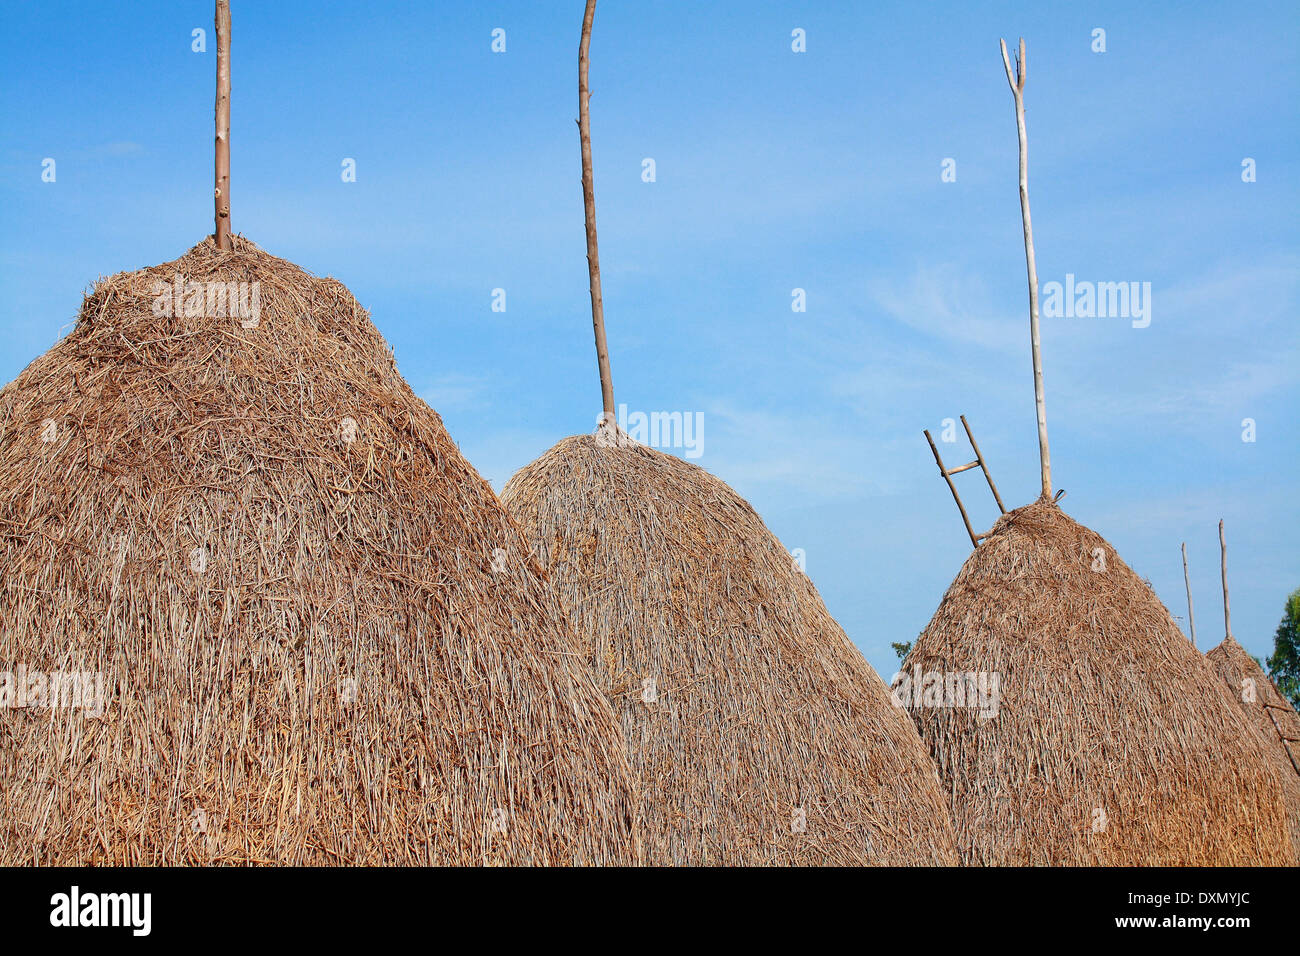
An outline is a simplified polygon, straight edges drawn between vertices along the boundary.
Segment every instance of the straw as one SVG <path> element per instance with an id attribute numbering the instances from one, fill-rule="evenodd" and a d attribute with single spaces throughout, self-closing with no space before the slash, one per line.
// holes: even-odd
<path id="1" fill-rule="evenodd" d="M 907 671 L 998 673 L 1001 699 L 996 717 L 984 719 L 970 709 L 912 706 L 914 720 L 936 763 L 953 812 L 959 851 L 965 863 L 991 865 L 1293 865 L 1276 768 L 1204 659 L 1183 636 L 1154 593 L 1100 536 L 1070 519 L 1054 503 L 1040 501 L 1004 515 L 964 565 L 904 664 Z"/>
<path id="2" fill-rule="evenodd" d="M 543 864 L 636 862 L 635 799 L 623 741 L 554 594 L 492 491 L 460 454 L 437 415 L 410 391 L 368 315 L 339 281 L 315 277 L 234 235 L 232 252 L 217 251 L 211 237 L 174 262 L 102 280 L 86 298 L 76 328 L 0 392 L 0 670 L 100 672 L 108 700 L 101 716 L 79 707 L 0 709 L 0 864 Z M 179 275 L 192 282 L 260 282 L 259 317 L 156 315 L 157 286 Z"/>
<path id="3" fill-rule="evenodd" d="M 602 431 L 598 436 L 569 437 L 510 479 L 501 498 L 529 537 L 587 647 L 628 741 L 632 765 L 640 780 L 646 861 L 657 864 L 778 865 L 927 865 L 955 863 L 951 823 L 931 764 L 904 712 L 892 704 L 886 687 L 831 617 L 810 581 L 749 505 L 728 486 L 693 464 Z"/>
<path id="4" fill-rule="evenodd" d="M 1226 637 L 1221 643 L 1206 654 L 1208 661 L 1227 686 L 1231 696 L 1246 716 L 1247 722 L 1260 733 L 1279 776 L 1288 811 L 1291 845 L 1296 856 L 1300 859 L 1300 717 L 1256 662 L 1234 638 Z"/>

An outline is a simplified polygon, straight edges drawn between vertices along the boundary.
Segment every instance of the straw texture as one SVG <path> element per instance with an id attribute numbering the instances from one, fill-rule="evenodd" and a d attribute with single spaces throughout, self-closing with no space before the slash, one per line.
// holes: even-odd
<path id="1" fill-rule="evenodd" d="M 175 262 L 102 280 L 86 298 L 76 328 L 0 392 L 0 668 L 102 671 L 109 697 L 102 716 L 67 707 L 0 710 L 0 864 L 544 864 L 636 862 L 635 797 L 623 742 L 553 592 L 494 494 L 458 452 L 438 416 L 411 392 L 369 317 L 340 282 L 313 276 L 236 236 L 232 252 L 217 252 L 210 238 Z M 154 282 L 260 281 L 261 318 L 156 316 Z"/>
<path id="2" fill-rule="evenodd" d="M 905 713 L 891 704 L 886 687 L 827 612 L 813 586 L 750 506 L 723 483 L 691 463 L 633 443 L 607 448 L 590 435 L 567 438 L 511 479 L 501 497 L 533 543 L 568 610 L 625 731 L 634 772 L 640 776 L 646 861 L 657 864 L 857 864 L 930 865 L 956 862 L 951 824 L 931 765 Z"/>
<path id="3" fill-rule="evenodd" d="M 952 810 L 960 855 L 967 864 L 1138 865 L 1293 864 L 1277 775 L 1254 729 L 1248 727 L 1210 667 L 1185 639 L 1148 584 L 1138 578 L 1100 536 L 1070 519 L 1053 504 L 1042 500 L 1004 515 L 964 564 L 905 663 L 906 671 L 998 673 L 1001 699 L 996 715 L 986 720 L 969 708 L 927 706 L 913 698 L 910 711 L 936 762 Z"/>
<path id="4" fill-rule="evenodd" d="M 1253 658 L 1233 637 L 1229 636 L 1206 654 L 1207 660 L 1223 680 L 1249 722 L 1256 726 L 1266 742 L 1281 781 L 1283 794 L 1287 804 L 1292 849 L 1300 860 L 1300 772 L 1296 769 L 1300 761 L 1300 717 Z"/>

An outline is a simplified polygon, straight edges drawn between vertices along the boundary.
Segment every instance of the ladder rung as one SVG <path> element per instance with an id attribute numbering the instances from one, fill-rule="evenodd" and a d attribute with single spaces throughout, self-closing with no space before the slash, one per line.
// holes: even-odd
<path id="1" fill-rule="evenodd" d="M 950 470 L 946 473 L 949 475 L 954 475 L 979 466 L 981 462 L 977 459 L 969 463 Z"/>

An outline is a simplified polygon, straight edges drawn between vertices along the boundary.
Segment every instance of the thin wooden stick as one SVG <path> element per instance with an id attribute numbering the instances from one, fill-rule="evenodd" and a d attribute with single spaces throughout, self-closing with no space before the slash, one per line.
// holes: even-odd
<path id="1" fill-rule="evenodd" d="M 1228 587 L 1226 557 L 1226 543 L 1224 531 L 1224 522 L 1221 518 L 1219 525 L 1219 534 L 1221 546 L 1221 568 L 1225 629 L 1225 636 L 1229 639 L 1233 638 L 1230 625 L 1229 591 Z"/>
<path id="2" fill-rule="evenodd" d="M 1185 541 L 1182 545 L 1182 554 L 1188 607 L 1191 642 L 1196 648 L 1196 640 L 1193 604 L 1190 588 L 1190 583 L 1186 547 Z"/>
<path id="3" fill-rule="evenodd" d="M 1027 183 L 1027 138 L 1023 94 L 1027 73 L 1027 65 L 1024 40 L 1020 38 L 1014 78 L 1005 42 L 1000 40 L 1001 53 L 1008 81 L 1014 96 L 1016 110 L 1019 146 L 1019 188 L 1028 278 L 1032 355 L 1043 499 L 1050 499 L 1052 494 L 1050 458 L 1046 421 L 1039 324 L 1038 284 Z"/>
<path id="4" fill-rule="evenodd" d="M 960 419 L 965 429 L 971 446 L 975 453 L 977 461 L 984 475 L 1002 515 L 1006 513 L 1002 500 L 976 442 L 971 429 L 964 415 L 960 415 Z"/>
<path id="5" fill-rule="evenodd" d="M 609 358 L 605 332 L 595 215 L 594 181 L 591 144 L 589 108 L 590 91 L 588 86 L 589 44 L 597 0 L 587 0 L 581 36 L 579 58 L 579 120 L 582 166 L 582 182 L 584 199 L 587 254 L 593 324 L 601 385 L 605 427 L 613 428 L 615 422 L 615 407 Z"/>
<path id="6" fill-rule="evenodd" d="M 231 86 L 230 53 L 231 21 L 229 0 L 216 0 L 215 22 L 217 49 L 215 120 L 215 163 L 214 168 L 215 242 L 218 249 L 231 250 L 229 185 L 230 177 L 230 98 Z"/>
<path id="7" fill-rule="evenodd" d="M 1300 775 L 1300 765 L 1292 749 L 1288 738 L 1282 727 L 1279 724 L 1276 716 L 1272 711 L 1276 709 L 1281 709 L 1272 706 L 1266 702 L 1263 706 L 1264 711 L 1269 717 L 1274 727 L 1276 733 L 1296 773 Z"/>
<path id="8" fill-rule="evenodd" d="M 959 510 L 973 547 L 978 547 L 979 538 L 973 530 L 968 516 L 955 485 L 943 462 L 939 452 L 928 429 L 922 432 L 927 439 L 938 467 L 949 487 Z"/>

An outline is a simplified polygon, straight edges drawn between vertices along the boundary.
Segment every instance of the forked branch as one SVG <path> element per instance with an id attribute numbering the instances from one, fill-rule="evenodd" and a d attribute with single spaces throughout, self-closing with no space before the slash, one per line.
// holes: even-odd
<path id="1" fill-rule="evenodd" d="M 1019 189 L 1029 290 L 1030 327 L 1037 424 L 1040 451 L 1041 495 L 1043 500 L 1050 500 L 1052 496 L 1051 468 L 1046 421 L 1039 321 L 1038 285 L 1027 181 L 1027 138 L 1023 94 L 1027 72 L 1024 38 L 1019 43 L 1014 76 L 1005 41 L 999 41 L 1007 79 L 1015 99 L 1019 146 Z"/>

